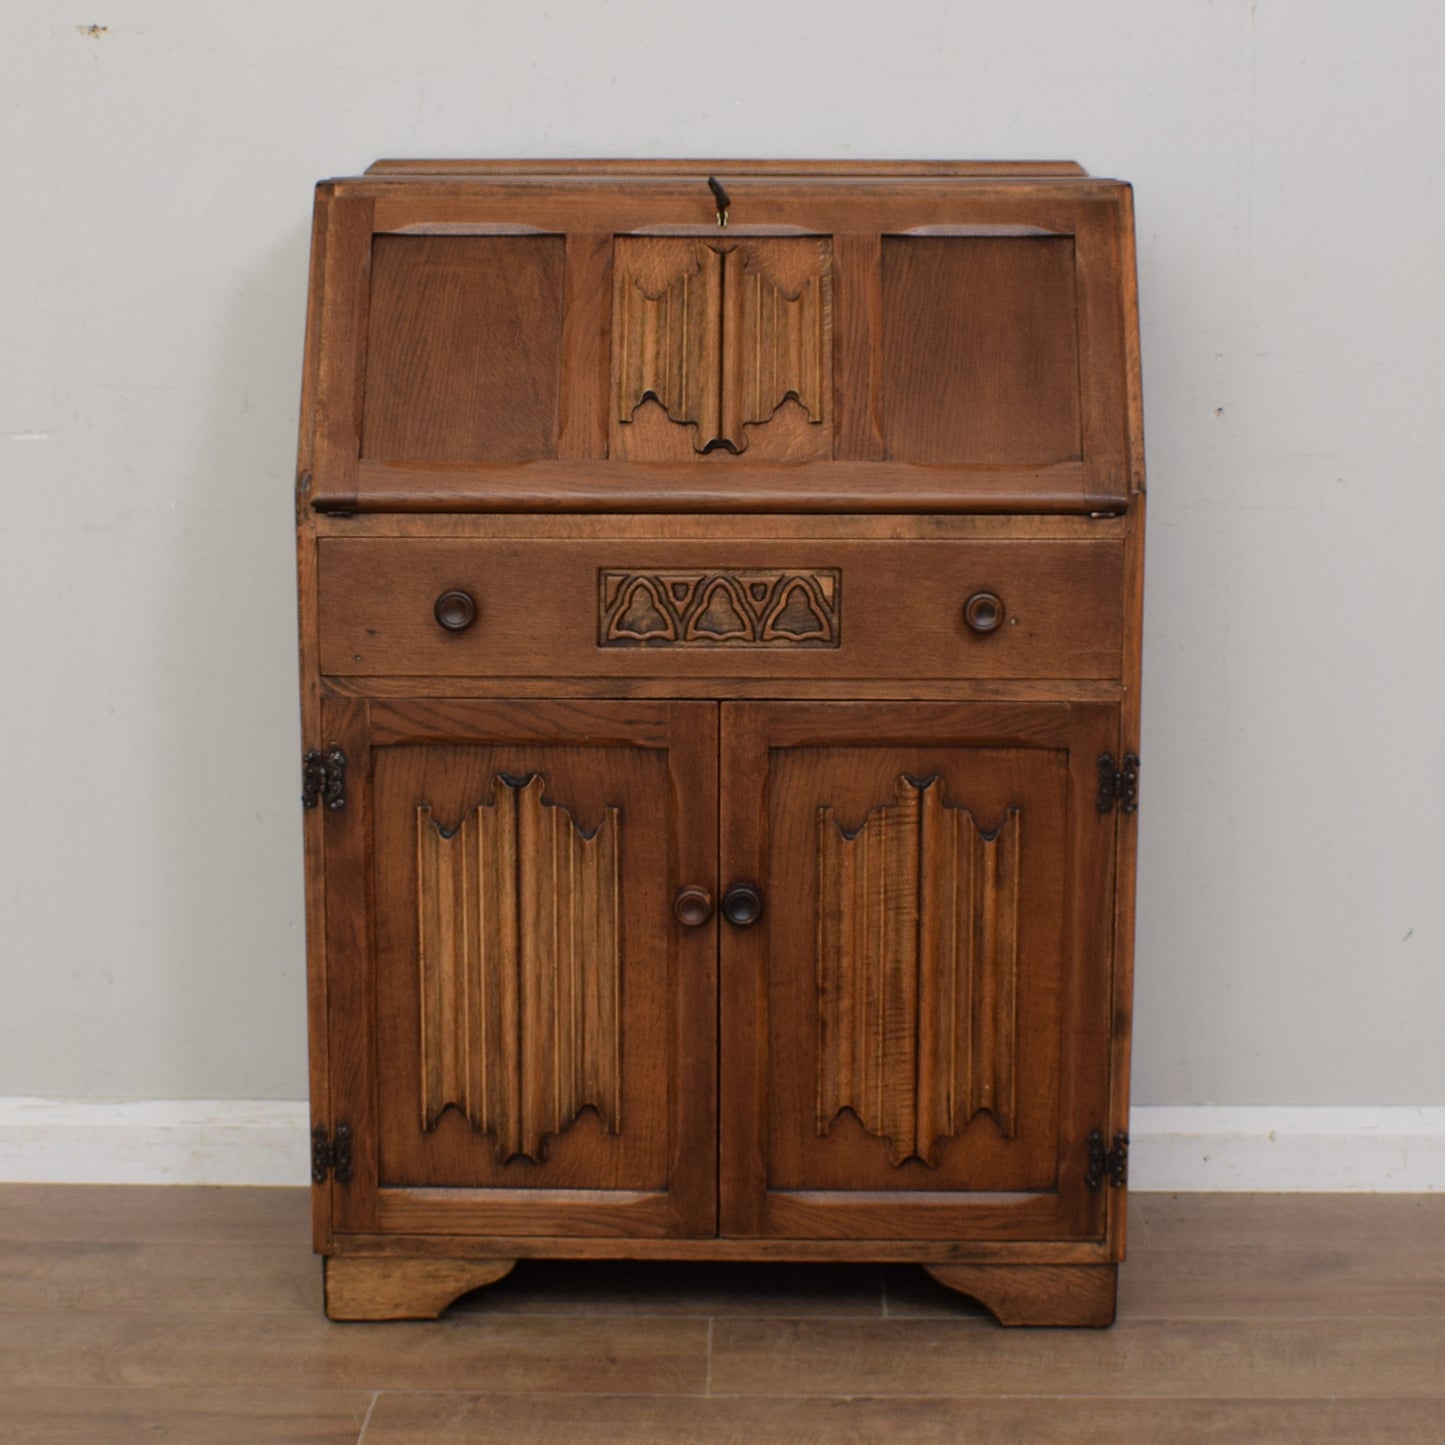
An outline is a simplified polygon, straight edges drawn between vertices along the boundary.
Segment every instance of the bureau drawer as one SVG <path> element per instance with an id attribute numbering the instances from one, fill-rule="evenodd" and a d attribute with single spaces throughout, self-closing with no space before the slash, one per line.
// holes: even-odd
<path id="1" fill-rule="evenodd" d="M 723 677 L 832 679 L 983 678 L 1113 679 L 1121 676 L 1123 546 L 1118 540 L 903 540 L 640 541 L 636 540 L 328 538 L 319 542 L 320 664 L 330 675 L 538 677 Z"/>

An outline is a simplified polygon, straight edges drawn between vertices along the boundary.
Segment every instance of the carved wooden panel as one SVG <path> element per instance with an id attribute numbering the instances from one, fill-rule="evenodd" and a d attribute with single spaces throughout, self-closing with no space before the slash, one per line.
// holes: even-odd
<path id="1" fill-rule="evenodd" d="M 784 647 L 838 647 L 840 640 L 841 572 L 836 569 L 738 569 L 644 571 L 600 569 L 599 574 L 599 645 L 606 647 L 741 646 Z"/>
<path id="2" fill-rule="evenodd" d="M 985 834 L 967 810 L 944 805 L 942 779 L 916 780 L 905 775 L 896 779 L 896 802 L 875 809 L 851 833 L 830 806 L 818 810 L 819 906 L 818 934 L 819 1054 L 817 1133 L 825 1136 L 842 1110 L 850 1110 L 868 1132 L 886 1140 L 893 1165 L 915 1158 L 936 1166 L 941 1142 L 958 1135 L 976 1114 L 987 1111 L 1005 1139 L 1014 1137 L 1019 915 L 1019 813 L 1010 809 L 998 829 Z"/>
<path id="3" fill-rule="evenodd" d="M 500 773 L 492 779 L 492 801 L 473 808 L 450 836 L 437 827 L 426 804 L 416 814 L 421 1020 L 421 1092 L 424 1130 L 433 1129 L 444 1110 L 456 1107 L 478 1131 L 495 1135 L 497 1160 L 540 1159 L 545 1136 L 563 1132 L 585 1107 L 593 1107 L 613 1135 L 620 1129 L 620 1044 L 619 809 L 609 807 L 593 834 L 581 833 L 567 809 L 544 802 L 545 780 L 538 774 L 519 780 Z"/>
<path id="4" fill-rule="evenodd" d="M 826 241 L 757 239 L 703 241 L 675 238 L 626 238 L 617 244 L 614 323 L 615 425 L 625 433 L 647 401 L 655 401 L 673 424 L 692 428 L 691 450 L 742 453 L 750 443 L 747 428 L 769 422 L 790 398 L 797 402 L 810 426 L 822 427 L 831 390 L 831 256 Z M 826 436 L 811 446 L 817 454 L 827 454 Z"/>

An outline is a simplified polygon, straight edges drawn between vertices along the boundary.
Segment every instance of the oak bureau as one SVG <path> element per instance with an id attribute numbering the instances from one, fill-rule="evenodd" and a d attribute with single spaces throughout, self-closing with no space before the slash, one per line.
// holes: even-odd
<path id="1" fill-rule="evenodd" d="M 317 188 L 298 482 L 315 1247 L 325 1256 L 326 1311 L 338 1319 L 430 1316 L 526 1257 L 915 1261 L 1010 1324 L 1108 1324 L 1123 1255 L 1144 503 L 1131 191 L 1070 163 L 396 162 Z"/>

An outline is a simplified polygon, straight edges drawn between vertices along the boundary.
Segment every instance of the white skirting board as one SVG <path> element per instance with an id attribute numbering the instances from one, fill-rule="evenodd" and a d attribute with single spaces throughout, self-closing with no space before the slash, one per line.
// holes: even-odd
<path id="1" fill-rule="evenodd" d="M 1131 1118 L 1129 1185 L 1134 1191 L 1425 1192 L 1445 1190 L 1445 1107 L 1205 1107 L 1139 1106 Z M 0 1096 L 0 1182 L 225 1185 L 304 1185 L 309 1179 L 308 1109 L 304 1102 L 227 1100 L 110 1102 Z"/>

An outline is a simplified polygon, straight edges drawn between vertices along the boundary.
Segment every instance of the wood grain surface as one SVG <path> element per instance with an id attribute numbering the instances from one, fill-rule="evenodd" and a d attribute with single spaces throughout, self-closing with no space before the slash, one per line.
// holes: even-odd
<path id="1" fill-rule="evenodd" d="M 345 792 L 307 820 L 314 1129 L 351 1140 L 346 1166 L 319 1170 L 313 1217 L 333 1316 L 429 1315 L 502 1262 L 546 1254 L 917 1259 L 1012 1323 L 1104 1324 L 1112 1315 L 1123 1206 L 1089 1181 L 1090 1132 L 1123 1127 L 1128 1001 L 1113 974 L 1114 931 L 1129 929 L 1133 832 L 1113 814 L 1115 758 L 1137 747 L 1140 419 L 1129 188 L 1062 166 L 864 163 L 855 169 L 783 161 L 587 167 L 584 163 L 390 166 L 318 187 L 298 481 L 304 744 L 346 764 Z"/>
<path id="2" fill-rule="evenodd" d="M 1445 1411 L 1445 1195 L 1134 1196 L 1130 1266 L 1120 1274 L 1119 1320 L 1112 1331 L 1003 1332 L 966 1300 L 909 1266 L 528 1262 L 432 1324 L 329 1324 L 319 1313 L 320 1280 L 308 1247 L 306 1190 L 0 1186 L 0 1438 L 23 1445 L 169 1440 L 194 1445 L 252 1442 L 588 1442 L 604 1445 L 750 1441 L 757 1445 L 1034 1440 L 1046 1442 L 1440 1442 Z"/>

